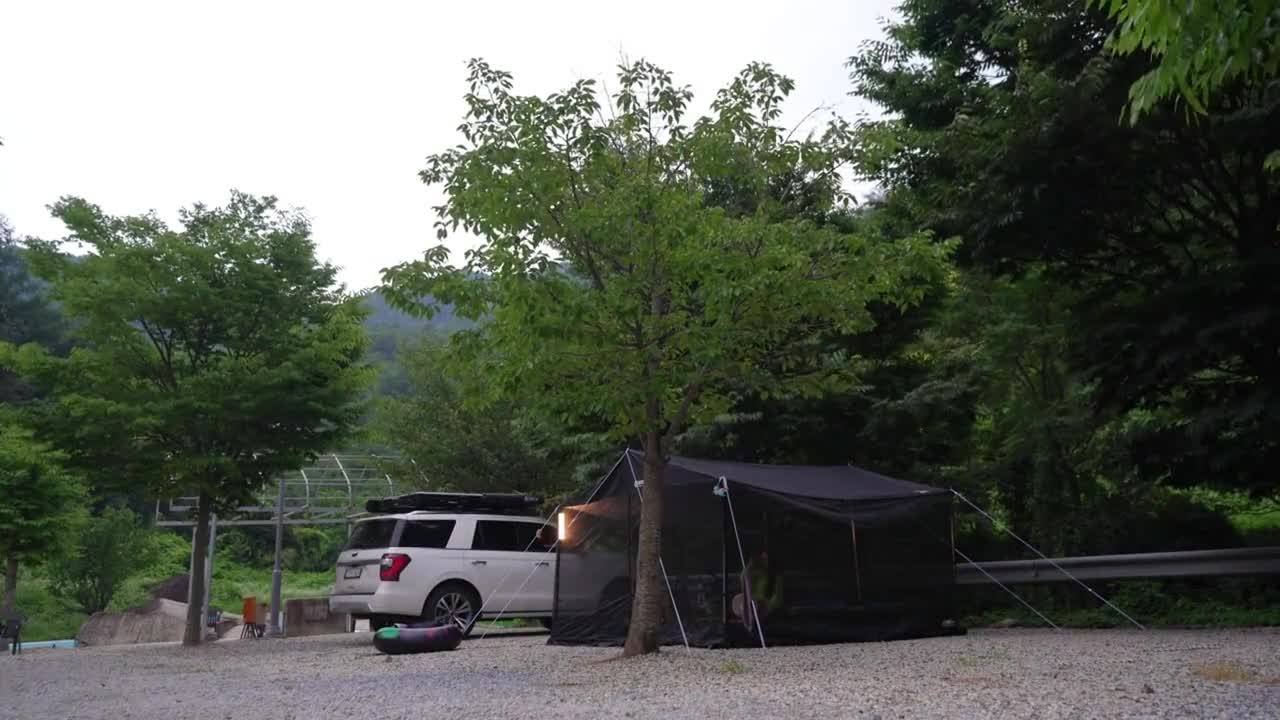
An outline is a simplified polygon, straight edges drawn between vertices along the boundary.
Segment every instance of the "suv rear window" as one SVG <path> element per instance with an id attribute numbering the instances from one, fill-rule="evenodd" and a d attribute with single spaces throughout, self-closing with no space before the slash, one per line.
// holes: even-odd
<path id="1" fill-rule="evenodd" d="M 356 523 L 344 549 L 351 550 L 373 549 L 390 547 L 398 520 L 390 518 L 386 519 L 376 519 Z"/>
<path id="2" fill-rule="evenodd" d="M 446 548 L 455 526 L 455 520 L 406 520 L 401 532 L 401 536 L 397 546 L 402 547 L 431 548 Z"/>
<path id="3" fill-rule="evenodd" d="M 479 520 L 476 524 L 475 534 L 471 549 L 482 550 L 521 552 L 546 550 L 541 545 L 533 541 L 543 526 L 537 523 L 513 521 Z"/>

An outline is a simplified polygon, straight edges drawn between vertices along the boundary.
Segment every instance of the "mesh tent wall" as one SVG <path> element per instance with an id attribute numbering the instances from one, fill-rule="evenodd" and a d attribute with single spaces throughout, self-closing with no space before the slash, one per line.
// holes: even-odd
<path id="1" fill-rule="evenodd" d="M 665 595 L 662 643 L 712 647 L 761 645 L 760 630 L 750 629 L 741 617 L 744 561 L 766 563 L 772 586 L 781 588 L 779 606 L 766 612 L 760 626 L 768 645 L 893 639 L 954 633 L 954 569 L 951 495 L 949 491 L 888 477 L 850 466 L 794 466 L 746 464 L 672 457 L 665 466 L 661 556 Z M 644 454 L 629 449 L 583 503 L 564 507 L 565 534 L 557 549 L 555 601 L 551 644 L 621 645 L 626 637 L 635 578 Z"/>

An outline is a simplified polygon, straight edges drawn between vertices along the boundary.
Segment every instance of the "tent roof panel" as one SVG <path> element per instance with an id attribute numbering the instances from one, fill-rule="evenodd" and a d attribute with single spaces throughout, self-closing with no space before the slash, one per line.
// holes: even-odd
<path id="1" fill-rule="evenodd" d="M 668 465 L 705 477 L 715 479 L 721 478 L 777 493 L 806 497 L 842 500 L 904 498 L 943 493 L 947 490 L 918 483 L 896 479 L 849 465 L 828 466 L 772 465 L 706 460 L 674 456 L 669 459 Z M 630 449 L 636 461 L 635 465 L 636 473 L 642 469 L 643 453 Z"/>

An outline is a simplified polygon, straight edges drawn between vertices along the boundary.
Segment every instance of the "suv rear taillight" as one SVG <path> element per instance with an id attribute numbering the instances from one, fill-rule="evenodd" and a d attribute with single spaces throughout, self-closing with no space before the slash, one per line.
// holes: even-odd
<path id="1" fill-rule="evenodd" d="M 380 565 L 380 580 L 385 581 L 399 581 L 400 576 L 403 571 L 411 561 L 410 556 L 400 553 L 388 553 L 382 555 Z"/>

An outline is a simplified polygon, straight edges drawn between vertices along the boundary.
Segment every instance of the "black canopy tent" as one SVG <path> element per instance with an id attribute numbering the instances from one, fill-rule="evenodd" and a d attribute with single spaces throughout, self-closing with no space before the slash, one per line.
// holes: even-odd
<path id="1" fill-rule="evenodd" d="M 847 466 L 796 466 L 747 464 L 672 457 L 665 468 L 661 566 L 666 595 L 662 642 L 710 647 L 897 639 L 952 633 L 954 571 L 951 492 Z M 629 449 L 582 503 L 562 509 L 551 644 L 621 645 L 626 636 L 636 573 L 635 561 L 641 503 L 643 453 Z M 759 608 L 744 582 L 744 565 L 767 577 L 771 603 Z M 763 620 L 754 624 L 751 607 L 757 607 Z"/>

